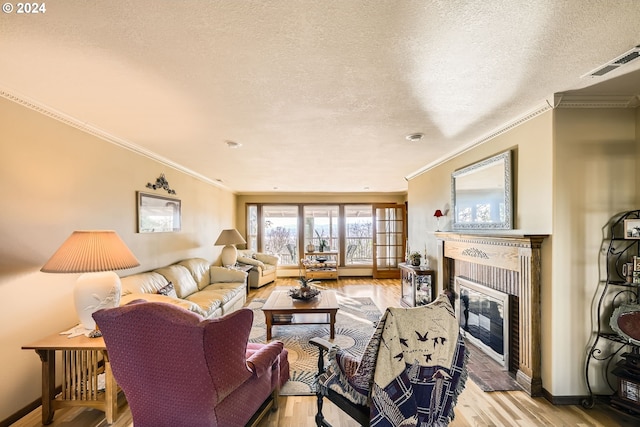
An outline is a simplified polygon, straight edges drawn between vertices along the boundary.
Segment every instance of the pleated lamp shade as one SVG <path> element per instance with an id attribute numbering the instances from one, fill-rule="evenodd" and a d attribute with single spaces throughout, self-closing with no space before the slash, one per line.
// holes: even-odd
<path id="1" fill-rule="evenodd" d="M 95 231 L 74 231 L 70 237 L 65 241 L 41 269 L 42 272 L 55 273 L 77 273 L 109 271 L 138 267 L 140 263 L 115 231 Z"/>
<path id="2" fill-rule="evenodd" d="M 95 231 L 74 231 L 71 235 L 42 267 L 40 271 L 50 273 L 85 273 L 78 278 L 74 290 L 74 302 L 81 325 L 88 330 L 93 330 L 96 326 L 91 314 L 100 309 L 118 306 L 120 301 L 121 286 L 119 276 L 112 271 L 131 268 L 141 265 L 115 231 Z"/>
<path id="3" fill-rule="evenodd" d="M 240 233 L 235 229 L 224 229 L 221 233 L 216 241 L 214 245 L 226 245 L 245 244 L 246 242 Z"/>

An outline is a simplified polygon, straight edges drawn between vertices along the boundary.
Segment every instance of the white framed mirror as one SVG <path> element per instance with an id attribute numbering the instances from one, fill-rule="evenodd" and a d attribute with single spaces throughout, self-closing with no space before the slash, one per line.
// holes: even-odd
<path id="1" fill-rule="evenodd" d="M 452 199 L 453 213 L 452 226 L 454 230 L 513 229 L 512 207 L 512 154 L 509 150 L 458 170 L 452 173 Z"/>

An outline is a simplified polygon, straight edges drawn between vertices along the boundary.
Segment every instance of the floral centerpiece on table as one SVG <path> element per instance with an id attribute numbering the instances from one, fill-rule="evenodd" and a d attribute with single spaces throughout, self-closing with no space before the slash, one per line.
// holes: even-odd
<path id="1" fill-rule="evenodd" d="M 292 288 L 289 292 L 290 296 L 295 299 L 305 300 L 309 300 L 315 297 L 320 294 L 319 290 L 309 285 L 313 282 L 313 279 L 308 279 L 302 276 L 300 269 L 299 270 L 299 280 L 300 286 L 297 288 Z M 301 264 L 305 261 L 301 258 Z"/>

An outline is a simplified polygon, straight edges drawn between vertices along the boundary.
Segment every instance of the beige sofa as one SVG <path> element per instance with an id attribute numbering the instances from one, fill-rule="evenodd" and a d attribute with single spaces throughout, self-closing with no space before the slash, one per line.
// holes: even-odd
<path id="1" fill-rule="evenodd" d="M 201 258 L 190 258 L 162 268 L 121 278 L 122 286 L 121 306 L 135 299 L 143 299 L 148 301 L 165 302 L 177 305 L 199 314 L 206 318 L 219 317 L 243 307 L 246 301 L 247 281 L 247 273 L 218 266 L 211 266 L 209 261 Z"/>
<path id="2" fill-rule="evenodd" d="M 273 282 L 276 278 L 279 259 L 277 256 L 261 253 L 251 250 L 239 250 L 237 261 L 239 263 L 251 265 L 253 266 L 249 272 L 248 283 L 251 288 L 258 288 L 269 283 Z"/>

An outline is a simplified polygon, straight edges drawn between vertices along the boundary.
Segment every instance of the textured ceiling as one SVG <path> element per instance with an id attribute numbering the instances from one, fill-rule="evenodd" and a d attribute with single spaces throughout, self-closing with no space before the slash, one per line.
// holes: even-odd
<path id="1" fill-rule="evenodd" d="M 70 119 L 108 138 L 165 161 L 170 165 L 238 192 L 406 192 L 406 177 L 457 152 L 553 99 L 553 93 L 575 90 L 640 69 L 639 59 L 599 79 L 579 77 L 640 44 L 640 6 L 637 1 L 542 0 L 466 1 L 275 0 L 269 1 L 114 1 L 62 0 L 46 2 L 46 13 L 27 15 L 4 13 L 0 16 L 0 91 Z M 627 78 L 624 86 L 602 87 L 597 95 L 638 95 L 638 79 Z M 408 142 L 404 136 L 419 131 L 426 136 L 419 142 Z M 243 145 L 231 150 L 224 142 L 231 140 Z"/>

